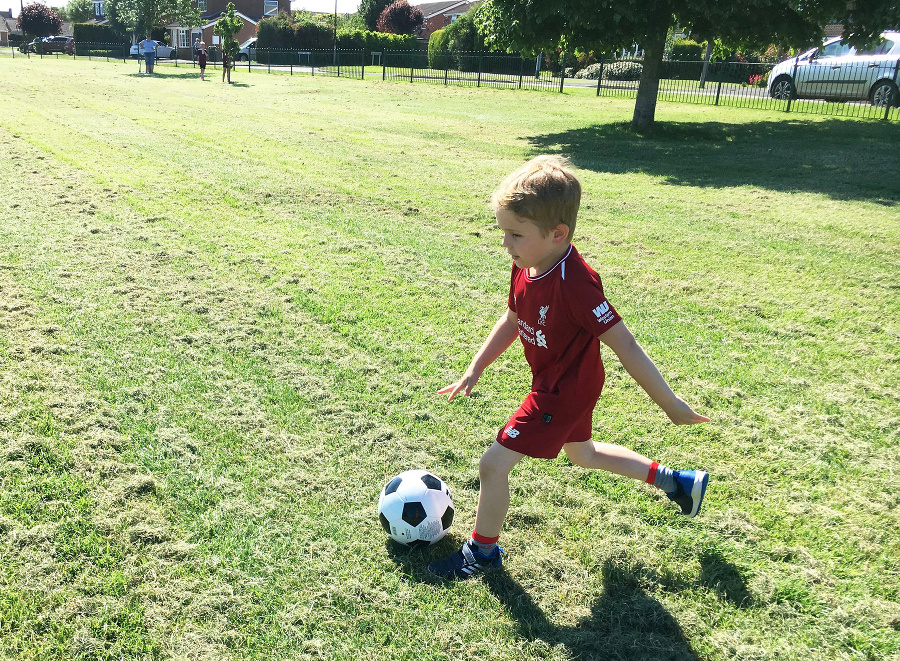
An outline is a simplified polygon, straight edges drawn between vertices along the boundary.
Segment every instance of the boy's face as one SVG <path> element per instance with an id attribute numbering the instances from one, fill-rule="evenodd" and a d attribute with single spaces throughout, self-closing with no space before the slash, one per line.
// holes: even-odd
<path id="1" fill-rule="evenodd" d="M 531 220 L 518 215 L 506 208 L 500 207 L 496 212 L 497 223 L 503 234 L 502 245 L 508 252 L 520 269 L 527 269 L 529 276 L 535 277 L 545 272 L 554 266 L 568 249 L 568 226 L 560 224 L 545 236 L 540 228 Z"/>

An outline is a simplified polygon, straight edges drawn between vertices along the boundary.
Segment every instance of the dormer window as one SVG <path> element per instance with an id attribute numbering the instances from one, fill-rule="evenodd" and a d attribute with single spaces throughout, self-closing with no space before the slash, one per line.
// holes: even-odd
<path id="1" fill-rule="evenodd" d="M 278 0 L 264 0 L 264 16 L 274 16 L 278 14 Z"/>
<path id="2" fill-rule="evenodd" d="M 206 12 L 207 10 L 207 0 L 197 0 L 197 5 L 198 9 L 202 12 Z"/>

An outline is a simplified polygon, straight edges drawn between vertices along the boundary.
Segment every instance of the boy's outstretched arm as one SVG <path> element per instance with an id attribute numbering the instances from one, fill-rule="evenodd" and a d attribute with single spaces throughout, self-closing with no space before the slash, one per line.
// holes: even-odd
<path id="1" fill-rule="evenodd" d="M 464 375 L 456 382 L 448 385 L 438 390 L 438 394 L 447 394 L 449 402 L 458 394 L 468 396 L 484 370 L 506 350 L 515 340 L 518 336 L 518 322 L 516 313 L 507 307 L 506 312 L 500 317 L 485 341 L 472 360 Z"/>
<path id="2" fill-rule="evenodd" d="M 673 392 L 652 361 L 637 342 L 624 322 L 620 322 L 598 338 L 613 350 L 628 373 L 647 393 L 651 398 L 668 416 L 674 424 L 694 424 L 708 422 L 708 418 L 697 413 L 685 402 Z"/>

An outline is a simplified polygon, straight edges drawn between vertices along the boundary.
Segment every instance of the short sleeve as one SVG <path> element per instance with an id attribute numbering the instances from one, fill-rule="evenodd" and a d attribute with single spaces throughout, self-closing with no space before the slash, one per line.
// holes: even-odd
<path id="1" fill-rule="evenodd" d="M 606 297 L 599 276 L 591 273 L 591 276 L 577 286 L 577 292 L 569 298 L 570 304 L 570 310 L 575 322 L 591 334 L 598 337 L 610 329 L 622 320 L 621 317 Z"/>
<path id="2" fill-rule="evenodd" d="M 513 263 L 510 279 L 510 284 L 508 296 L 508 308 L 514 312 L 517 312 L 516 305 L 515 285 L 518 268 Z"/>

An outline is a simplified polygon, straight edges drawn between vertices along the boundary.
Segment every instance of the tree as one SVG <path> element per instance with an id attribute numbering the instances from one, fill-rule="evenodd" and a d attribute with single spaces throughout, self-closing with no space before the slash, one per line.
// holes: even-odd
<path id="1" fill-rule="evenodd" d="M 469 11 L 459 17 L 448 26 L 445 30 L 448 42 L 447 49 L 455 53 L 462 52 L 482 51 L 485 50 L 485 41 L 484 37 L 480 32 L 473 18 L 474 11 Z"/>
<path id="2" fill-rule="evenodd" d="M 224 54 L 227 58 L 228 64 L 224 68 L 223 73 L 227 75 L 228 84 L 230 81 L 230 72 L 234 61 L 240 47 L 238 42 L 235 37 L 243 27 L 243 20 L 235 14 L 235 6 L 233 2 L 229 2 L 225 10 L 216 23 L 214 30 L 215 34 L 220 36 L 222 42 L 221 47 Z"/>
<path id="3" fill-rule="evenodd" d="M 143 35 L 149 34 L 154 28 L 163 27 L 169 23 L 176 22 L 186 27 L 193 27 L 201 24 L 201 13 L 196 7 L 192 6 L 192 0 L 104 0 L 104 11 L 113 28 L 121 32 L 131 32 Z"/>
<path id="4" fill-rule="evenodd" d="M 372 31 L 376 30 L 377 23 L 379 18 L 386 7 L 391 4 L 393 0 L 361 0 L 358 12 L 362 17 L 368 30 Z"/>
<path id="5" fill-rule="evenodd" d="M 94 6 L 92 0 L 70 0 L 65 8 L 66 16 L 66 20 L 73 23 L 83 23 L 91 20 L 95 17 Z"/>
<path id="6" fill-rule="evenodd" d="M 44 37 L 58 34 L 61 28 L 62 21 L 57 11 L 45 5 L 38 3 L 33 3 L 22 8 L 19 15 L 18 24 L 23 33 L 39 37 Z"/>
<path id="7" fill-rule="evenodd" d="M 378 19 L 376 26 L 379 32 L 394 34 L 415 34 L 424 22 L 424 14 L 419 7 L 410 6 L 406 0 L 396 0 L 384 9 Z"/>
<path id="8" fill-rule="evenodd" d="M 832 19 L 844 22 L 846 39 L 855 44 L 872 42 L 885 26 L 900 24 L 900 4 L 887 0 L 736 0 L 726 2 L 719 0 L 561 0 L 551 3 L 540 0 L 489 0 L 476 11 L 476 20 L 489 41 L 507 49 L 533 53 L 561 48 L 570 53 L 590 50 L 609 52 L 639 43 L 645 51 L 643 66 L 632 123 L 634 129 L 645 130 L 653 126 L 665 40 L 669 28 L 676 25 L 704 39 L 711 40 L 717 38 L 733 47 L 762 48 L 771 43 L 793 47 L 804 47 L 821 41 L 824 36 L 823 26 Z"/>

